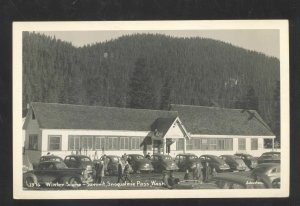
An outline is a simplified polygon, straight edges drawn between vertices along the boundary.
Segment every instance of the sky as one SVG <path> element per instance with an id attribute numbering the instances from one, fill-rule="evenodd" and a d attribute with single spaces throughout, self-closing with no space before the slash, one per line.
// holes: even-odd
<path id="1" fill-rule="evenodd" d="M 245 30 L 166 30 L 155 30 L 143 31 L 133 30 L 111 31 L 55 31 L 39 32 L 49 36 L 53 36 L 64 41 L 71 42 L 74 46 L 79 47 L 89 44 L 100 42 L 108 41 L 126 35 L 134 34 L 139 33 L 155 33 L 169 35 L 175 37 L 182 37 L 186 38 L 191 37 L 197 37 L 208 38 L 222 41 L 236 46 L 266 54 L 267 56 L 271 56 L 279 58 L 280 54 L 279 30 L 255 29 L 252 30 L 249 29 Z"/>

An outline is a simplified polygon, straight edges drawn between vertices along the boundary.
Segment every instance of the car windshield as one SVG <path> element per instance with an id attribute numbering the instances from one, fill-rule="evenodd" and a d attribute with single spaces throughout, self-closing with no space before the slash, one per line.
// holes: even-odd
<path id="1" fill-rule="evenodd" d="M 56 168 L 59 169 L 63 169 L 68 167 L 62 162 L 58 162 L 57 164 L 56 162 Z"/>
<path id="2" fill-rule="evenodd" d="M 144 156 L 140 155 L 138 155 L 137 154 L 136 159 L 139 160 L 145 159 Z"/>
<path id="3" fill-rule="evenodd" d="M 198 157 L 194 155 L 188 157 L 191 159 L 197 159 Z"/>
<path id="4" fill-rule="evenodd" d="M 254 157 L 251 155 L 245 155 L 245 158 L 248 159 L 252 159 Z"/>
<path id="5" fill-rule="evenodd" d="M 168 160 L 172 160 L 172 157 L 167 155 L 168 156 L 164 156 L 163 159 Z"/>
<path id="6" fill-rule="evenodd" d="M 218 157 L 213 157 L 212 159 L 218 163 L 221 164 L 226 164 L 224 160 Z"/>
<path id="7" fill-rule="evenodd" d="M 81 157 L 81 161 L 84 162 L 91 162 L 91 160 L 89 158 L 85 157 Z"/>

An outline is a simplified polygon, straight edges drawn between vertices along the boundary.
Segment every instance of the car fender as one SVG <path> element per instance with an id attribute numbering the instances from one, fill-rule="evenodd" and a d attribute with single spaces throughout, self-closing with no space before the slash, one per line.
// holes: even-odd
<path id="1" fill-rule="evenodd" d="M 37 185 L 38 184 L 38 180 L 36 175 L 30 172 L 29 173 L 25 173 L 23 176 L 23 183 L 24 187 L 34 187 L 34 185 L 29 185 L 29 181 L 28 183 L 27 178 L 31 178 L 33 184 Z"/>

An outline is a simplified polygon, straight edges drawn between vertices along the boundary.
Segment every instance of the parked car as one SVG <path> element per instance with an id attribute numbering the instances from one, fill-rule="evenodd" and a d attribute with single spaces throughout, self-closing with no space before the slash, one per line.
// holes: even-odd
<path id="1" fill-rule="evenodd" d="M 121 161 L 122 167 L 123 170 L 125 166 L 125 162 L 118 156 L 114 155 L 106 155 L 106 159 L 107 157 L 109 161 L 108 160 L 107 171 L 108 175 L 117 175 L 118 173 L 118 167 L 119 161 Z M 100 159 L 96 160 L 93 161 L 94 165 L 95 164 L 100 161 L 103 160 L 103 155 Z"/>
<path id="2" fill-rule="evenodd" d="M 245 171 L 247 168 L 246 164 L 244 162 L 240 157 L 233 155 L 221 155 L 220 158 L 222 158 L 229 166 L 232 171 L 237 171 L 235 170 L 241 171 Z"/>
<path id="3" fill-rule="evenodd" d="M 82 174 L 84 170 L 85 169 L 81 169 L 69 168 L 67 167 L 64 162 L 56 161 L 43 161 L 38 165 L 36 169 L 27 172 L 23 174 L 23 183 L 24 187 L 31 188 L 40 185 L 42 186 L 46 184 L 57 183 L 63 184 L 62 186 L 78 187 L 82 186 L 82 183 L 86 183 L 87 182 L 84 178 Z"/>
<path id="4" fill-rule="evenodd" d="M 237 156 L 241 158 L 247 166 L 250 169 L 254 169 L 257 165 L 257 158 L 256 158 L 249 154 L 238 153 L 234 155 Z"/>
<path id="5" fill-rule="evenodd" d="M 215 184 L 221 189 L 262 189 L 266 188 L 264 183 L 256 180 L 250 177 L 231 173 L 222 173 L 224 174 L 219 174 L 208 181 L 211 183 Z"/>
<path id="6" fill-rule="evenodd" d="M 281 158 L 280 152 L 267 152 L 265 153 L 264 153 L 259 157 L 257 161 L 258 161 L 258 164 L 267 163 L 280 163 L 280 156 Z"/>
<path id="7" fill-rule="evenodd" d="M 175 171 L 179 169 L 177 165 L 170 155 L 157 154 L 153 154 L 155 155 L 152 155 L 151 159 L 154 170 L 154 171 L 161 172 L 164 170 Z"/>
<path id="8" fill-rule="evenodd" d="M 129 154 L 127 160 L 129 164 L 130 164 L 132 168 L 135 173 L 144 172 L 150 172 L 154 170 L 154 169 L 150 160 L 146 158 L 142 155 L 138 154 Z"/>
<path id="9" fill-rule="evenodd" d="M 259 164 L 256 168 L 251 171 L 251 177 L 260 179 L 261 180 L 266 184 L 268 185 L 272 184 L 272 188 L 279 188 L 280 186 L 280 164 L 278 163 L 261 163 L 263 164 Z"/>
<path id="10" fill-rule="evenodd" d="M 92 169 L 93 168 L 93 164 L 91 160 L 88 156 L 82 155 L 69 155 L 65 157 L 64 162 L 69 168 L 79 168 L 86 169 L 89 165 Z"/>
<path id="11" fill-rule="evenodd" d="M 186 153 L 184 154 L 179 154 L 175 157 L 175 161 L 178 166 L 180 171 L 184 171 L 188 170 L 191 171 L 196 165 L 196 163 L 200 163 L 200 167 L 203 168 L 200 159 L 194 154 L 190 153 Z"/>
<path id="12" fill-rule="evenodd" d="M 202 155 L 201 154 L 200 159 L 203 165 L 207 163 L 205 162 L 208 162 L 210 167 L 211 167 L 212 170 L 215 169 L 217 173 L 218 172 L 229 171 L 230 169 L 229 165 L 222 159 L 217 156 L 213 155 Z"/>

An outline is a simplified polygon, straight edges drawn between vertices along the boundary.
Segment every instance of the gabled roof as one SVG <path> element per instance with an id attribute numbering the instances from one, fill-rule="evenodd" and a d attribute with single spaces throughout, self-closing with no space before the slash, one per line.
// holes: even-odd
<path id="1" fill-rule="evenodd" d="M 150 131 L 152 124 L 159 118 L 176 118 L 178 115 L 176 111 L 149 110 L 145 109 L 136 109 L 124 108 L 110 107 L 96 106 L 76 105 L 52 103 L 46 103 L 35 102 L 31 103 L 32 109 L 38 122 L 40 128 L 51 129 L 80 129 L 103 130 L 122 130 L 145 131 Z"/>
<path id="2" fill-rule="evenodd" d="M 179 105 L 171 104 L 171 111 L 177 111 L 181 120 L 189 133 L 194 134 L 224 135 L 259 136 L 274 136 L 271 130 L 256 111 L 252 110 L 233 109 L 214 107 L 195 106 L 189 105 Z"/>

